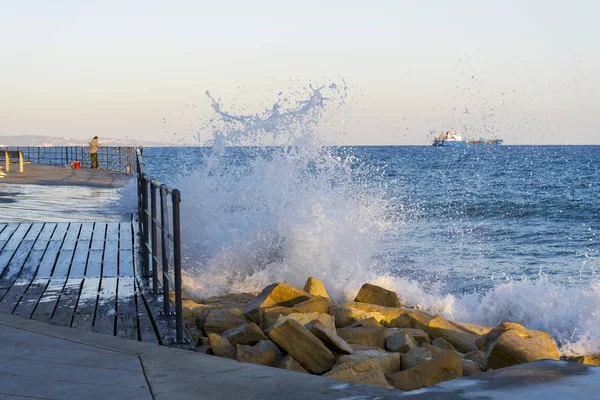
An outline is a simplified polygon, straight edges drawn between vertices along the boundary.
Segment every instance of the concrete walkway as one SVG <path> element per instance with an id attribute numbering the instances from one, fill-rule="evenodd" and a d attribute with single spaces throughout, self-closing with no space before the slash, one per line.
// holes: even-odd
<path id="1" fill-rule="evenodd" d="M 119 172 L 102 169 L 94 169 L 86 168 L 74 169 L 61 166 L 30 164 L 26 164 L 22 173 L 12 167 L 10 171 L 2 178 L 0 178 L 0 183 L 23 184 L 50 185 L 73 186 L 82 186 L 102 188 L 106 188 L 119 187 L 125 185 L 132 177 Z"/>
<path id="2" fill-rule="evenodd" d="M 597 399 L 600 392 L 600 368 L 560 361 L 545 360 L 481 374 L 410 392 L 403 392 L 364 385 L 341 382 L 322 377 L 243 363 L 187 351 L 139 342 L 126 340 L 82 330 L 51 325 L 7 314 L 0 314 L 0 398 L 87 399 L 282 399 L 290 400 L 297 399 L 500 399 L 508 398 L 529 399 Z"/>

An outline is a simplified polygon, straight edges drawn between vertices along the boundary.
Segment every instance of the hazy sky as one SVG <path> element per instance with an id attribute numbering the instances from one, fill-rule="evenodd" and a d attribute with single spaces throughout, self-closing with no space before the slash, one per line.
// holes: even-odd
<path id="1" fill-rule="evenodd" d="M 430 144 L 432 133 L 453 127 L 469 136 L 502 137 L 507 144 L 600 144 L 600 2 L 594 1 L 327 1 L 109 1 L 0 1 L 0 135 L 35 134 L 88 138 L 94 135 L 162 140 L 191 139 L 213 114 L 205 90 L 221 98 L 223 108 L 256 113 L 277 101 L 279 91 L 301 101 L 309 84 L 346 83 L 348 98 L 344 107 L 338 107 L 324 133 L 337 142 L 347 144 Z M 343 131 L 343 137 L 329 133 Z"/>

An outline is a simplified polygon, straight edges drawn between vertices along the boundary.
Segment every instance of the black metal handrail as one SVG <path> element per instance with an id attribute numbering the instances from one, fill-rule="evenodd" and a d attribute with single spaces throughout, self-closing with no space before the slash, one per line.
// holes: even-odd
<path id="1" fill-rule="evenodd" d="M 89 156 L 89 148 L 86 146 L 69 146 L 35 147 L 31 146 L 21 147 L 16 147 L 10 146 L 5 148 L 0 148 L 0 159 L 2 159 L 4 150 L 13 151 L 20 151 L 23 153 L 24 161 L 28 161 L 34 164 L 51 165 L 57 165 L 64 166 L 76 161 L 80 162 L 81 167 L 91 167 L 91 160 Z M 98 148 L 98 163 L 104 169 L 121 172 L 127 174 L 132 174 L 136 172 L 136 147 L 118 147 L 106 146 Z"/>
<path id="2" fill-rule="evenodd" d="M 183 335 L 182 286 L 181 271 L 180 209 L 181 198 L 179 190 L 169 187 L 146 174 L 141 147 L 136 150 L 137 170 L 139 229 L 142 241 L 141 246 L 142 255 L 141 260 L 143 276 L 148 277 L 152 276 L 152 290 L 154 294 L 160 293 L 159 285 L 159 268 L 161 272 L 163 300 L 163 315 L 171 316 L 171 305 L 169 295 L 171 286 L 175 295 L 176 339 L 178 344 L 185 343 Z M 172 203 L 171 225 L 169 221 L 169 195 Z M 173 277 L 171 277 L 169 266 L 171 259 L 173 264 Z M 169 256 L 169 246 L 173 245 L 173 258 Z M 160 219 L 157 215 L 157 205 L 160 206 Z M 157 190 L 160 195 L 160 204 L 157 202 Z M 160 231 L 160 246 L 158 241 Z"/>

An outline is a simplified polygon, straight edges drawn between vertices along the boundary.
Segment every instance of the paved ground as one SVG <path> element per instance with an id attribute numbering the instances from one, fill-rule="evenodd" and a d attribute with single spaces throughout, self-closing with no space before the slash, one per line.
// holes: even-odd
<path id="1" fill-rule="evenodd" d="M 11 166 L 11 170 L 2 178 L 0 178 L 0 183 L 25 184 L 75 186 L 84 186 L 101 188 L 118 187 L 122 186 L 128 182 L 131 177 L 118 172 L 101 169 L 93 169 L 87 168 L 73 169 L 62 166 L 58 166 L 31 164 L 26 164 L 22 173 L 18 171 L 18 167 Z"/>
<path id="2" fill-rule="evenodd" d="M 600 392 L 600 368 L 560 361 L 545 360 L 481 374 L 410 392 L 403 392 L 364 385 L 347 383 L 316 376 L 238 362 L 187 351 L 123 339 L 82 330 L 51 325 L 7 314 L 0 314 L 0 399 L 18 396 L 30 398 L 125 399 L 263 399 L 267 400 L 322 399 L 453 399 L 575 399 L 580 400 L 597 399 Z"/>

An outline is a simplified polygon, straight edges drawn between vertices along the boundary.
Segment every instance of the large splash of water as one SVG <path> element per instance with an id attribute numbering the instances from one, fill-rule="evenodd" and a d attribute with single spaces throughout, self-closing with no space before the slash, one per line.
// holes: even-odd
<path id="1" fill-rule="evenodd" d="M 396 291 L 405 303 L 442 313 L 453 319 L 492 325 L 505 321 L 521 322 L 529 328 L 546 330 L 560 343 L 564 354 L 582 354 L 600 351 L 600 287 L 570 288 L 539 280 L 502 283 L 489 292 L 463 296 L 453 296 L 394 275 L 393 268 L 378 256 L 380 245 L 391 235 L 398 236 L 403 216 L 386 195 L 385 179 L 371 179 L 382 171 L 364 166 L 346 149 L 331 148 L 317 131 L 324 114 L 345 96 L 345 87 L 331 85 L 323 88 L 310 88 L 306 100 L 295 103 L 284 97 L 261 114 L 241 115 L 225 111 L 220 101 L 207 94 L 218 117 L 211 122 L 212 146 L 199 167 L 177 183 L 188 200 L 182 203 L 187 290 L 200 298 L 227 293 L 258 291 L 272 282 L 281 281 L 300 287 L 309 275 L 322 279 L 331 295 L 339 300 L 352 299 L 362 283 L 371 282 Z"/>

